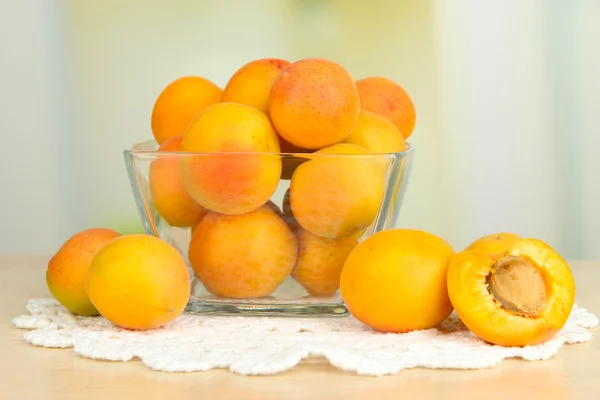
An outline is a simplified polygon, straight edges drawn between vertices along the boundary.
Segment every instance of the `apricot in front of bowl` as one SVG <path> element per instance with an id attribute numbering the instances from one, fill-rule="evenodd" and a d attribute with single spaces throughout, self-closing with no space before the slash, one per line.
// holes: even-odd
<path id="1" fill-rule="evenodd" d="M 276 58 L 265 58 L 252 61 L 246 64 L 236 71 L 229 80 L 224 90 L 223 101 L 239 103 L 254 107 L 268 115 L 268 102 L 270 91 L 274 81 L 284 68 L 290 64 L 289 61 Z"/>
<path id="2" fill-rule="evenodd" d="M 344 143 L 356 144 L 365 148 L 374 153 L 391 153 L 406 151 L 406 144 L 401 134 L 394 124 L 388 119 L 380 115 L 365 110 L 361 110 L 357 123 L 349 135 L 344 141 Z"/>
<path id="3" fill-rule="evenodd" d="M 98 315 L 98 311 L 91 302 L 85 290 L 85 277 L 92 261 L 97 252 L 110 241 L 120 236 L 119 232 L 105 228 L 91 228 L 79 232 L 67 239 L 50 260 L 47 267 L 46 276 L 46 283 L 51 294 L 66 308 L 74 314 L 88 316 Z"/>
<path id="4" fill-rule="evenodd" d="M 489 254 L 467 250 L 458 253 L 453 259 L 448 270 L 448 293 L 456 312 L 467 328 L 484 340 L 494 344 L 506 346 L 522 346 L 539 344 L 553 337 L 565 324 L 572 310 L 575 294 L 575 283 L 569 266 L 561 256 L 547 244 L 537 239 L 528 238 L 515 241 L 503 253 Z"/>
<path id="5" fill-rule="evenodd" d="M 258 298 L 270 296 L 290 273 L 296 261 L 298 249 L 296 238 L 288 226 L 267 204 L 255 210 L 241 215 L 228 215 L 211 212 L 205 217 L 195 230 L 190 243 L 188 257 L 195 275 L 212 295 L 228 298 Z"/>
<path id="6" fill-rule="evenodd" d="M 297 228 L 296 233 L 299 249 L 298 258 L 291 275 L 297 282 L 301 284 L 310 295 L 317 296 L 328 296 L 332 295 L 339 289 L 340 275 L 344 264 L 348 256 L 358 243 L 358 239 L 353 236 L 337 239 L 330 239 L 319 237 L 301 228 Z"/>
<path id="7" fill-rule="evenodd" d="M 360 97 L 360 103 L 362 109 L 376 113 L 385 117 L 392 121 L 401 133 L 404 139 L 407 139 L 413 132 L 416 120 L 416 112 L 414 104 L 412 100 L 404 88 L 395 82 L 385 77 L 369 77 L 357 81 L 356 84 Z"/>
<path id="8" fill-rule="evenodd" d="M 156 101 L 153 108 L 151 118 L 151 126 L 153 134 L 158 144 L 161 144 L 171 137 L 180 136 L 184 134 L 188 126 L 197 115 L 209 105 L 222 101 L 223 94 L 223 90 L 208 79 L 198 76 L 184 76 L 172 82 L 161 92 Z"/>
<path id="9" fill-rule="evenodd" d="M 382 202 L 384 191 L 384 168 L 377 158 L 357 158 L 356 155 L 369 155 L 369 151 L 364 148 L 353 144 L 340 143 L 317 151 L 311 160 L 298 166 L 291 179 L 289 200 L 292 213 L 299 225 L 315 235 L 331 239 L 352 236 L 362 231 L 374 222 Z"/>
<path id="10" fill-rule="evenodd" d="M 509 232 L 503 232 L 499 233 L 485 235 L 477 239 L 468 245 L 465 249 L 466 250 L 484 254 L 490 254 L 501 253 L 507 250 L 511 245 L 523 239 L 519 235 Z"/>
<path id="11" fill-rule="evenodd" d="M 190 195 L 197 203 L 210 210 L 225 214 L 243 214 L 256 209 L 268 201 L 278 186 L 282 167 L 280 155 L 267 153 L 278 153 L 280 149 L 277 136 L 267 116 L 256 108 L 236 103 L 218 103 L 208 107 L 195 119 L 183 137 L 182 151 L 212 153 L 203 155 L 194 155 L 182 158 L 180 163 L 181 173 L 185 187 Z"/>
<path id="12" fill-rule="evenodd" d="M 149 170 L 149 185 L 152 202 L 161 216 L 170 225 L 176 227 L 188 227 L 196 225 L 206 214 L 208 211 L 193 200 L 187 191 L 181 179 L 179 167 L 179 159 L 176 155 L 167 157 L 159 157 L 151 162 Z M 177 136 L 167 140 L 159 147 L 158 151 L 171 152 L 177 152 L 181 150 L 182 136 Z"/>
<path id="13" fill-rule="evenodd" d="M 276 130 L 283 139 L 296 146 L 307 149 L 318 149 L 338 143 L 346 138 L 356 123 L 360 109 L 360 102 L 356 85 L 348 71 L 338 64 L 327 59 L 304 59 L 295 62 L 286 67 L 276 79 L 271 90 L 269 101 L 269 114 Z"/>
<path id="14" fill-rule="evenodd" d="M 100 314 L 117 326 L 127 329 L 136 330 L 155 329 L 172 321 L 182 313 L 188 301 L 190 292 L 190 279 L 186 263 L 178 251 L 169 244 L 153 236 L 141 234 L 131 234 L 122 236 L 110 242 L 97 253 L 90 266 L 85 282 L 87 293 Z"/>
<path id="15" fill-rule="evenodd" d="M 455 253 L 452 247 L 444 240 L 430 233 L 418 230 L 406 229 L 391 229 L 378 232 L 361 242 L 350 254 L 343 267 L 340 282 L 341 295 L 351 314 L 366 325 L 378 331 L 399 333 L 432 328 L 444 321 L 451 313 L 453 309 L 447 290 L 447 275 L 448 267 Z"/>

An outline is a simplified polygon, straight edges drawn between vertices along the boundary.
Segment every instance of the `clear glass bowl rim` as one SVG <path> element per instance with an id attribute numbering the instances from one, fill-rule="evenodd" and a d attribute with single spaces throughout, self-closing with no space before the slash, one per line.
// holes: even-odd
<path id="1" fill-rule="evenodd" d="M 153 140 L 147 140 L 147 141 L 136 143 L 129 149 L 124 150 L 124 153 L 141 158 L 154 158 L 158 157 L 160 158 L 201 156 L 220 155 L 272 155 L 299 158 L 349 158 L 370 159 L 387 158 L 391 157 L 396 158 L 401 158 L 406 157 L 413 153 L 416 148 L 406 141 L 406 150 L 399 152 L 378 153 L 358 154 L 311 153 L 289 153 L 257 152 L 193 152 L 154 150 L 145 149 L 144 147 L 157 142 Z"/>

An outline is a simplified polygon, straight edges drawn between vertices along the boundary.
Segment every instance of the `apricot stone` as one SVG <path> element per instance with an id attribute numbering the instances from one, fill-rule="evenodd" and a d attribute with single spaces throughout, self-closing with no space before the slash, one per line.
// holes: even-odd
<path id="1" fill-rule="evenodd" d="M 382 77 L 369 77 L 357 81 L 356 84 L 360 97 L 360 102 L 362 109 L 379 114 L 389 119 L 398 129 L 405 140 L 413 133 L 416 120 L 416 111 L 413 101 L 402 87 L 390 79 Z"/>
<path id="2" fill-rule="evenodd" d="M 304 59 L 293 63 L 284 69 L 274 82 L 269 99 L 269 114 L 275 128 L 281 137 L 293 145 L 307 149 L 319 149 L 340 142 L 346 138 L 356 123 L 360 109 L 360 102 L 356 85 L 351 76 L 341 65 L 325 59 Z"/>
<path id="3" fill-rule="evenodd" d="M 210 81 L 202 77 L 196 76 L 187 76 L 178 79 L 170 83 L 159 95 L 154 105 L 151 117 L 151 126 L 153 134 L 157 142 L 161 144 L 171 137 L 183 135 L 189 125 L 196 116 L 209 105 L 222 101 L 223 94 L 223 90 Z"/>
<path id="4" fill-rule="evenodd" d="M 310 295 L 317 296 L 329 296 L 334 294 L 339 288 L 340 277 L 343 266 L 351 251 L 357 246 L 358 242 L 357 238 L 353 236 L 345 238 L 335 239 L 330 239 L 319 237 L 299 227 L 296 232 L 299 248 L 298 259 L 291 274 L 293 278 L 303 286 Z"/>
<path id="5" fill-rule="evenodd" d="M 185 188 L 180 176 L 179 160 L 176 156 L 170 157 L 159 157 L 152 161 L 149 170 L 149 185 L 152 201 L 158 212 L 165 221 L 170 225 L 176 227 L 188 227 L 196 225 L 206 214 L 208 210 L 196 203 L 191 197 Z M 177 136 L 167 140 L 159 147 L 158 151 L 163 152 L 177 152 L 181 150 L 182 136 Z"/>
<path id="6" fill-rule="evenodd" d="M 266 58 L 249 62 L 236 71 L 227 84 L 224 90 L 223 99 L 224 102 L 233 102 L 248 105 L 258 109 L 268 115 L 268 101 L 271 88 L 275 80 L 282 70 L 290 64 L 288 61 L 275 58 Z"/>
<path id="7" fill-rule="evenodd" d="M 144 330 L 157 328 L 171 322 L 183 312 L 189 298 L 190 290 L 190 279 L 186 262 L 176 249 L 167 243 L 153 236 L 141 234 L 131 234 L 122 236 L 110 242 L 97 253 L 90 266 L 85 282 L 85 286 L 90 299 L 101 315 L 119 327 L 134 330 Z"/>
<path id="8" fill-rule="evenodd" d="M 539 344 L 553 337 L 564 326 L 573 308 L 576 289 L 573 275 L 567 262 L 549 245 L 538 239 L 528 238 L 513 242 L 503 252 L 490 254 L 468 250 L 460 252 L 453 258 L 448 270 L 448 293 L 456 312 L 468 329 L 487 342 L 504 346 L 523 346 Z"/>
<path id="9" fill-rule="evenodd" d="M 267 204 L 255 210 L 242 215 L 228 215 L 211 212 L 205 217 L 195 230 L 189 248 L 189 261 L 197 278 L 202 282 L 208 291 L 216 296 L 228 298 L 257 298 L 269 296 L 290 273 L 296 261 L 298 249 L 296 238 L 288 226 Z"/>
<path id="10" fill-rule="evenodd" d="M 374 153 L 391 153 L 406 151 L 406 144 L 401 134 L 394 124 L 388 119 L 380 115 L 365 110 L 361 110 L 358 120 L 356 125 L 344 142 L 361 146 L 369 150 Z"/>
<path id="11" fill-rule="evenodd" d="M 369 152 L 365 148 L 351 144 L 341 143 L 316 151 L 311 160 L 300 165 L 293 174 L 290 185 L 290 206 L 294 217 L 302 228 L 318 236 L 332 239 L 356 235 L 374 222 L 382 202 L 385 184 L 382 165 L 377 158 L 368 157 Z M 360 154 L 365 157 L 355 157 Z"/>
<path id="12" fill-rule="evenodd" d="M 455 253 L 452 247 L 444 240 L 428 232 L 409 229 L 392 229 L 381 231 L 367 238 L 351 252 L 343 267 L 340 282 L 341 295 L 351 314 L 368 326 L 381 332 L 405 332 L 433 328 L 446 319 L 451 313 L 453 308 L 448 295 L 446 278 L 448 267 Z"/>
<path id="13" fill-rule="evenodd" d="M 277 188 L 282 170 L 281 156 L 271 153 L 278 153 L 280 149 L 277 136 L 267 116 L 256 108 L 236 103 L 217 103 L 209 107 L 196 118 L 185 133 L 182 143 L 182 152 L 198 152 L 221 153 L 215 154 L 194 155 L 182 158 L 180 163 L 181 173 L 184 185 L 190 195 L 197 203 L 210 210 L 225 214 L 242 214 L 256 209 L 268 201 Z"/>
<path id="14" fill-rule="evenodd" d="M 110 241 L 120 236 L 120 233 L 110 229 L 102 228 L 91 228 L 77 233 L 69 238 L 58 250 L 48 263 L 46 275 L 46 283 L 51 294 L 66 308 L 74 314 L 89 316 L 96 316 L 98 312 L 90 300 L 85 290 L 84 281 L 92 260 L 98 251 Z"/>

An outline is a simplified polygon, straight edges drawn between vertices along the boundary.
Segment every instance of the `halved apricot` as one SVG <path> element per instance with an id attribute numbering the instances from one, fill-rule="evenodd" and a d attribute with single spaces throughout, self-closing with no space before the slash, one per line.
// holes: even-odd
<path id="1" fill-rule="evenodd" d="M 486 235 L 470 243 L 465 249 L 476 252 L 486 254 L 491 254 L 500 253 L 507 250 L 511 245 L 518 241 L 522 240 L 522 237 L 513 233 L 507 232 Z"/>
<path id="2" fill-rule="evenodd" d="M 451 262 L 448 271 L 448 294 L 456 312 L 468 329 L 487 342 L 505 346 L 521 346 L 538 344 L 551 338 L 565 325 L 573 306 L 575 294 L 575 283 L 569 266 L 557 252 L 545 243 L 537 239 L 523 239 L 512 244 L 506 251 L 496 254 L 484 254 L 472 251 L 464 251 L 457 254 Z"/>

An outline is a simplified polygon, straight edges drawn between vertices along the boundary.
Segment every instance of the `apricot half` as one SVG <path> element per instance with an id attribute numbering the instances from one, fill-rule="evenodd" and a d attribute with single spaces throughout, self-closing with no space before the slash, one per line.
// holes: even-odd
<path id="1" fill-rule="evenodd" d="M 433 328 L 446 319 L 452 312 L 452 305 L 448 296 L 446 276 L 449 264 L 455 253 L 452 247 L 444 240 L 428 232 L 408 229 L 391 229 L 378 232 L 361 242 L 350 254 L 343 267 L 340 282 L 341 295 L 351 314 L 365 324 L 376 330 L 386 332 L 406 332 L 414 330 Z"/>
<path id="2" fill-rule="evenodd" d="M 356 84 L 360 97 L 361 108 L 381 115 L 391 120 L 401 133 L 404 139 L 407 139 L 413 132 L 416 120 L 416 112 L 414 104 L 406 91 L 399 85 L 390 79 L 382 77 L 369 77 L 357 81 Z"/>
<path id="3" fill-rule="evenodd" d="M 131 234 L 122 236 L 110 242 L 97 253 L 91 264 L 85 280 L 86 290 L 93 304 L 103 316 L 114 324 L 123 328 L 134 330 L 154 329 L 170 322 L 182 313 L 188 301 L 190 292 L 190 280 L 186 262 L 176 249 L 167 243 L 153 236 L 142 234 Z"/>
<path id="4" fill-rule="evenodd" d="M 318 149 L 338 143 L 346 138 L 356 123 L 360 109 L 360 102 L 356 85 L 351 76 L 341 65 L 325 59 L 304 59 L 288 65 L 276 79 L 271 90 L 269 101 L 269 115 L 277 132 L 287 141 L 296 146 L 307 149 Z"/>
<path id="5" fill-rule="evenodd" d="M 308 293 L 314 296 L 329 296 L 334 294 L 339 288 L 340 277 L 343 266 L 350 253 L 358 244 L 358 239 L 353 236 L 337 239 L 329 239 L 316 236 L 301 228 L 297 228 L 296 233 L 299 248 L 298 259 L 291 274 L 292 277 L 303 286 Z"/>
<path id="6" fill-rule="evenodd" d="M 494 344 L 506 346 L 522 346 L 538 344 L 551 338 L 563 327 L 569 316 L 574 303 L 575 285 L 570 268 L 557 252 L 545 243 L 536 239 L 522 239 L 509 246 L 507 250 L 499 254 L 484 254 L 472 251 L 464 251 L 457 254 L 452 261 L 448 270 L 448 292 L 452 303 L 457 313 L 467 328 L 484 340 Z"/>
<path id="7" fill-rule="evenodd" d="M 507 232 L 500 233 L 486 235 L 474 241 L 464 249 L 467 250 L 484 254 L 492 254 L 504 252 L 512 245 L 518 241 L 522 240 L 522 237 L 513 233 Z"/>
<path id="8" fill-rule="evenodd" d="M 360 158 L 352 155 L 369 155 L 369 151 L 364 148 L 353 144 L 340 143 L 317 151 L 314 158 L 298 166 L 291 179 L 289 201 L 291 210 L 296 221 L 306 230 L 318 236 L 332 239 L 354 235 L 371 225 L 377 216 L 384 194 L 384 170 L 378 160 L 370 157 Z"/>
<path id="9" fill-rule="evenodd" d="M 215 84 L 207 79 L 197 76 L 185 76 L 172 82 L 161 92 L 156 101 L 153 108 L 151 118 L 151 126 L 153 134 L 157 142 L 161 144 L 168 139 L 175 136 L 180 136 L 184 134 L 188 126 L 197 115 L 208 106 L 221 101 L 223 94 L 223 90 Z"/>
<path id="10" fill-rule="evenodd" d="M 406 144 L 398 128 L 388 119 L 382 116 L 369 111 L 361 110 L 357 123 L 349 135 L 343 142 L 359 145 L 366 148 L 372 152 L 377 153 L 386 153 L 401 152 L 406 150 Z"/>
<path id="11" fill-rule="evenodd" d="M 267 116 L 256 108 L 236 103 L 217 103 L 209 107 L 196 118 L 184 135 L 181 148 L 185 152 L 203 152 L 208 154 L 183 157 L 180 162 L 181 174 L 185 187 L 190 195 L 197 203 L 210 210 L 225 214 L 242 214 L 256 209 L 268 201 L 278 186 L 282 168 L 281 156 L 267 153 L 278 153 L 280 149 L 278 138 Z M 227 154 L 234 152 L 239 154 Z"/>
<path id="12" fill-rule="evenodd" d="M 232 102 L 244 104 L 254 107 L 268 115 L 268 102 L 270 91 L 274 81 L 284 68 L 290 64 L 288 61 L 275 58 L 266 58 L 249 62 L 236 71 L 229 80 L 224 90 L 223 99 L 224 102 Z"/>
<path id="13" fill-rule="evenodd" d="M 298 249 L 296 238 L 283 219 L 276 214 L 270 206 L 266 204 L 256 210 L 245 214 L 235 215 L 227 215 L 210 212 L 195 229 L 189 247 L 189 261 L 197 278 L 201 281 L 209 292 L 219 297 L 234 298 L 256 298 L 269 296 L 290 273 L 296 261 Z"/>
<path id="14" fill-rule="evenodd" d="M 165 220 L 169 225 L 177 227 L 188 227 L 196 225 L 206 214 L 208 210 L 196 203 L 191 197 L 184 186 L 180 176 L 179 161 L 177 158 L 163 158 L 159 157 L 152 161 L 149 170 L 149 185 L 152 201 L 158 212 Z M 173 152 L 178 152 L 181 148 L 182 136 L 177 136 L 167 140 L 159 147 L 158 151 Z"/>

